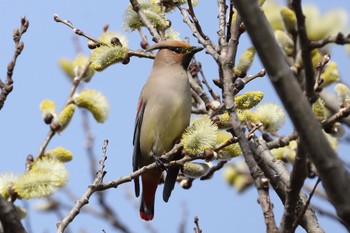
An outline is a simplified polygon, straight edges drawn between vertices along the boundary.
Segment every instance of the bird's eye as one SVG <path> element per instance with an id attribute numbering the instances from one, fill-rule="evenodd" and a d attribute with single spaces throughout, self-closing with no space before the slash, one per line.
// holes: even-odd
<path id="1" fill-rule="evenodd" d="M 173 51 L 179 54 L 182 53 L 182 48 L 176 47 L 175 48 L 174 46 Z"/>

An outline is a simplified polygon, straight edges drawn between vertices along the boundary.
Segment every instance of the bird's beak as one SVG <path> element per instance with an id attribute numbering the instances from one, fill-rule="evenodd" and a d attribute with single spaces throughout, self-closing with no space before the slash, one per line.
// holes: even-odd
<path id="1" fill-rule="evenodd" d="M 190 53 L 194 54 L 203 50 L 205 48 L 201 47 L 197 47 L 193 46 L 191 49 Z"/>

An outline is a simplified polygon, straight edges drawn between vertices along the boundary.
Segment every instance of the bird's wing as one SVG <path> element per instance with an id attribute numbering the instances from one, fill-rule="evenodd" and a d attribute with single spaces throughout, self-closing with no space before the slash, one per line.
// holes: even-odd
<path id="1" fill-rule="evenodd" d="M 133 172 L 134 172 L 139 169 L 139 160 L 141 155 L 140 148 L 140 134 L 145 105 L 142 100 L 142 98 L 140 98 L 138 106 L 137 113 L 135 121 L 135 126 L 134 130 L 133 143 L 134 147 L 133 154 L 133 162 L 132 160 L 133 168 Z M 139 178 L 135 178 L 134 180 L 135 188 L 135 193 L 136 197 L 138 197 L 140 193 L 140 189 Z"/>

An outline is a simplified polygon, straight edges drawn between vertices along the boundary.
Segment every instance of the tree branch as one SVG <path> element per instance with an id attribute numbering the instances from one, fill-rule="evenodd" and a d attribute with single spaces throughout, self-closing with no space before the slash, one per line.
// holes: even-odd
<path id="1" fill-rule="evenodd" d="M 94 191 L 93 186 L 99 184 L 103 182 L 103 179 L 106 173 L 104 170 L 105 165 L 104 164 L 107 158 L 107 153 L 106 155 L 107 150 L 108 140 L 105 140 L 102 149 L 103 153 L 102 158 L 100 162 L 100 168 L 92 184 L 83 195 L 82 198 L 77 201 L 74 206 L 69 213 L 63 220 L 58 223 L 57 224 L 57 233 L 63 233 L 64 231 L 67 227 L 74 219 L 80 212 L 81 208 L 85 205 L 88 204 L 90 196 L 94 193 Z"/>
<path id="2" fill-rule="evenodd" d="M 210 54 L 214 59 L 216 61 L 218 61 L 219 57 L 219 54 L 217 53 L 217 49 L 213 42 L 211 41 L 209 37 L 205 38 L 202 35 L 197 29 L 195 24 L 192 22 L 188 16 L 186 9 L 182 8 L 176 1 L 175 4 L 180 11 L 183 17 L 183 21 L 187 24 L 192 31 L 194 36 L 197 38 L 199 43 L 203 45 L 206 50 L 206 52 Z"/>
<path id="3" fill-rule="evenodd" d="M 159 34 L 156 29 L 155 29 L 151 23 L 144 14 L 141 8 L 141 6 L 138 2 L 137 0 L 130 0 L 130 4 L 132 5 L 133 9 L 138 15 L 140 19 L 151 34 L 153 38 L 151 39 L 155 42 L 157 42 L 161 41 L 161 38 Z"/>
<path id="4" fill-rule="evenodd" d="M 20 41 L 22 36 L 27 30 L 29 26 L 29 21 L 23 16 L 21 19 L 21 25 L 20 29 L 16 28 L 13 33 L 13 39 L 15 43 L 15 51 L 12 58 L 7 67 L 7 74 L 5 82 L 1 81 L 1 78 L 0 81 L 0 110 L 1 110 L 6 100 L 8 95 L 12 92 L 13 88 L 13 78 L 12 80 L 13 73 L 16 63 L 18 57 L 21 53 L 24 47 L 24 42 Z"/>
<path id="5" fill-rule="evenodd" d="M 110 206 L 107 202 L 106 199 L 105 192 L 98 192 L 97 195 L 98 202 L 102 209 L 102 213 L 99 214 L 99 218 L 100 217 L 105 220 L 109 221 L 109 222 L 112 226 L 120 231 L 125 233 L 129 233 L 130 231 L 126 225 L 120 220 L 115 212 Z M 82 114 L 83 128 L 85 134 L 86 142 L 86 146 L 85 146 L 90 166 L 90 170 L 91 174 L 93 180 L 94 179 L 97 172 L 95 166 L 96 166 L 96 162 L 95 155 L 93 150 L 94 138 L 92 133 L 90 127 L 89 121 L 87 115 L 88 112 L 86 110 L 82 110 Z"/>
<path id="6" fill-rule="evenodd" d="M 300 137 L 301 141 L 308 150 L 311 159 L 318 171 L 324 187 L 329 197 L 331 202 L 337 210 L 337 214 L 349 225 L 350 225 L 350 189 L 350 176 L 348 172 L 329 144 L 322 131 L 319 123 L 315 118 L 308 102 L 299 87 L 293 74 L 285 60 L 282 52 L 276 42 L 273 34 L 269 25 L 255 0 L 236 0 L 235 5 L 242 18 L 248 33 L 272 82 L 290 117 Z M 336 181 L 333 177 L 337 177 Z"/>
<path id="7" fill-rule="evenodd" d="M 283 203 L 287 202 L 286 201 L 287 191 L 287 186 L 290 182 L 289 179 L 290 175 L 283 164 L 283 162 L 274 158 L 263 140 L 258 140 L 256 143 L 259 145 L 255 148 L 254 144 L 251 142 L 251 148 L 253 152 L 254 157 L 257 162 L 259 166 L 263 171 L 265 175 L 270 181 L 274 189 Z M 319 224 L 316 216 L 313 210 L 309 207 L 307 208 L 305 213 L 300 224 L 306 231 L 311 232 L 323 233 L 323 230 Z M 303 208 L 307 201 L 307 196 L 301 192 L 299 196 L 296 208 L 298 215 L 302 215 Z"/>
<path id="8" fill-rule="evenodd" d="M 295 158 L 293 169 L 290 176 L 290 184 L 288 184 L 284 212 L 281 223 L 281 229 L 280 227 L 281 232 L 291 232 L 290 229 L 292 228 L 293 224 L 297 218 L 296 211 L 297 206 L 299 199 L 299 194 L 303 186 L 304 182 L 307 177 L 307 172 L 306 161 L 307 155 L 303 147 L 299 145 L 298 149 L 297 154 Z"/>
<path id="9" fill-rule="evenodd" d="M 305 25 L 305 17 L 303 14 L 301 3 L 301 0 L 293 0 L 292 2 L 292 6 L 294 9 L 296 15 L 297 21 L 297 30 L 299 35 L 299 39 L 301 50 L 301 54 L 304 66 L 305 74 L 305 87 L 306 95 L 311 103 L 314 103 L 317 99 L 317 97 L 314 90 L 315 82 L 315 74 L 314 69 L 311 58 L 309 41 L 307 35 Z"/>
<path id="10" fill-rule="evenodd" d="M 73 83 L 73 84 L 67 98 L 65 106 L 66 106 L 70 103 L 72 98 L 80 83 L 88 69 L 90 63 L 87 63 L 83 68 L 80 74 L 74 78 Z M 44 154 L 45 150 L 49 143 L 56 133 L 56 131 L 52 128 L 51 128 L 46 137 L 42 145 L 40 146 L 38 154 L 36 159 L 40 159 Z"/>
<path id="11" fill-rule="evenodd" d="M 2 225 L 3 231 L 5 233 L 27 233 L 27 232 L 22 225 L 15 208 L 12 202 L 6 201 L 0 194 L 0 224 Z"/>
<path id="12" fill-rule="evenodd" d="M 219 37 L 219 50 L 222 50 L 222 46 L 225 44 L 226 44 L 225 30 L 226 22 L 226 14 L 227 8 L 226 1 L 224 0 L 219 0 L 217 1 L 218 5 L 218 16 L 219 28 L 217 33 Z M 229 37 L 228 39 L 227 37 L 227 43 L 228 41 Z"/>
<path id="13" fill-rule="evenodd" d="M 106 149 L 108 141 L 105 140 L 103 148 L 103 154 L 102 159 L 100 163 L 100 168 L 95 179 L 85 192 L 81 197 L 75 204 L 67 215 L 62 221 L 57 224 L 57 233 L 63 233 L 67 227 L 78 215 L 83 207 L 89 203 L 89 200 L 93 193 L 111 188 L 116 188 L 121 184 L 129 182 L 143 174 L 145 172 L 154 169 L 158 167 L 157 163 L 155 162 L 147 166 L 145 166 L 134 172 L 128 175 L 106 183 L 103 183 L 103 178 L 105 174 L 104 167 L 104 163 L 106 159 Z M 205 159 L 200 156 L 193 157 L 186 156 L 179 160 L 175 161 L 171 161 L 167 164 L 163 164 L 166 168 L 172 166 L 182 166 L 185 162 L 200 158 Z M 168 161 L 182 148 L 182 144 L 176 144 L 171 151 L 165 154 L 160 157 L 161 160 Z"/>
<path id="14" fill-rule="evenodd" d="M 257 184 L 256 185 L 258 192 L 258 201 L 262 208 L 266 226 L 266 232 L 273 233 L 277 233 L 280 231 L 278 231 L 274 217 L 273 209 L 273 205 L 270 198 L 269 193 L 269 181 L 267 178 L 263 177 L 259 179 Z"/>
<path id="15" fill-rule="evenodd" d="M 325 106 L 334 114 L 340 111 L 339 102 L 335 96 L 329 92 L 323 89 L 320 93 L 320 95 L 322 99 L 325 103 Z M 349 116 L 344 118 L 340 121 L 343 123 L 347 126 L 350 127 L 350 118 Z"/>
<path id="16" fill-rule="evenodd" d="M 324 39 L 323 40 L 310 42 L 309 46 L 310 50 L 317 48 L 321 48 L 328 44 L 333 43 L 340 45 L 350 44 L 350 34 L 349 34 L 346 36 L 344 36 L 344 34 L 340 32 L 335 36 L 330 36 Z"/>

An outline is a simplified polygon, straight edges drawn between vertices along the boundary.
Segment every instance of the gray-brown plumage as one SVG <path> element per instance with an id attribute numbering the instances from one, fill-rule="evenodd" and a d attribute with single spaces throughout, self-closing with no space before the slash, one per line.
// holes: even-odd
<path id="1" fill-rule="evenodd" d="M 191 106 L 191 94 L 187 71 L 188 66 L 194 54 L 203 49 L 195 47 L 183 42 L 177 41 L 163 41 L 152 46 L 149 50 L 159 49 L 154 61 L 153 67 L 140 95 L 135 124 L 134 136 L 133 169 L 135 171 L 142 167 L 154 162 L 156 157 L 158 157 L 172 149 L 176 141 L 181 135 L 190 122 Z M 147 221 L 153 219 L 154 215 L 154 200 L 157 187 L 163 171 L 159 168 L 152 171 L 147 171 L 141 176 L 142 184 L 142 197 L 140 211 L 141 218 Z M 172 167 L 167 170 L 167 174 L 164 185 L 163 196 L 164 201 L 168 201 L 175 184 L 179 169 Z M 139 180 L 135 178 L 135 193 L 138 197 L 140 193 Z"/>

